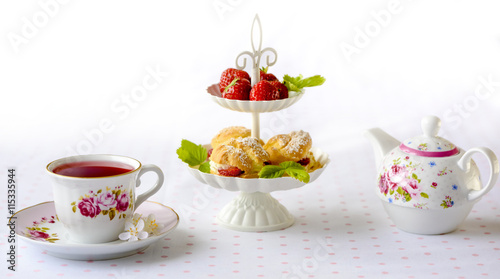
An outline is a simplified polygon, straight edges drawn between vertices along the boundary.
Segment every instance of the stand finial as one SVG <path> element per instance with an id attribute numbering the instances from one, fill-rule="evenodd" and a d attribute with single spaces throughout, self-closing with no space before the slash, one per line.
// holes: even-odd
<path id="1" fill-rule="evenodd" d="M 253 21 L 251 31 L 251 40 L 252 52 L 248 51 L 241 52 L 236 58 L 236 68 L 242 70 L 247 67 L 247 58 L 243 56 L 242 64 L 239 63 L 242 56 L 247 55 L 250 57 L 252 64 L 250 75 L 251 79 L 251 86 L 253 86 L 260 81 L 260 67 L 261 59 L 264 53 L 269 52 L 266 57 L 265 64 L 266 62 L 266 67 L 273 66 L 277 61 L 277 51 L 270 47 L 262 49 L 262 28 L 259 16 L 256 14 Z M 260 138 L 260 129 L 259 112 L 252 112 L 252 137 Z M 257 48 L 254 40 L 255 36 L 258 40 L 258 48 Z M 258 32 L 257 37 L 255 35 L 255 32 Z M 273 60 L 270 59 L 272 53 Z"/>
<path id="2" fill-rule="evenodd" d="M 252 52 L 248 51 L 245 51 L 239 54 L 236 58 L 236 69 L 242 69 L 246 68 L 247 64 L 247 58 L 243 57 L 242 65 L 240 62 L 240 57 L 247 55 L 251 58 L 252 63 L 251 76 L 251 85 L 254 85 L 260 81 L 260 66 L 262 55 L 267 52 L 273 53 L 271 61 L 271 54 L 267 54 L 265 62 L 267 67 L 272 66 L 277 62 L 277 53 L 275 49 L 271 48 L 266 48 L 262 49 L 262 29 L 260 19 L 257 13 L 252 24 L 251 34 L 251 38 Z M 255 32 L 258 32 L 257 36 L 258 42 L 258 48 L 257 48 L 254 40 Z"/>

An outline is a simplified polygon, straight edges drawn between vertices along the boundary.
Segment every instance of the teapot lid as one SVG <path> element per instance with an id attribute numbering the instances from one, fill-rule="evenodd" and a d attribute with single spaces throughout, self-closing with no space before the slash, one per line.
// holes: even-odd
<path id="1" fill-rule="evenodd" d="M 399 147 L 403 152 L 419 156 L 430 157 L 446 157 L 455 155 L 459 153 L 458 148 L 453 144 L 447 140 L 437 136 L 439 130 L 441 125 L 441 122 L 439 118 L 435 116 L 427 116 L 422 119 L 421 124 L 423 135 L 417 136 L 406 140 L 401 143 Z"/>

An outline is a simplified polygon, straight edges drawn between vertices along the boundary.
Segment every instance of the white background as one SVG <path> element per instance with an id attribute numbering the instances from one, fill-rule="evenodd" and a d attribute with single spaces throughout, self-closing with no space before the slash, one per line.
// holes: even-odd
<path id="1" fill-rule="evenodd" d="M 499 85 L 483 100 L 473 99 L 476 88 L 481 85 L 480 77 L 499 82 L 500 36 L 496 1 L 387 1 L 230 1 L 234 7 L 222 1 L 144 1 L 138 2 L 118 1 L 70 1 L 66 4 L 59 4 L 44 23 L 42 1 L 5 2 L 0 12 L 2 39 L 0 46 L 2 107 L 1 116 L 2 140 L 11 145 L 31 145 L 36 142 L 52 148 L 55 141 L 62 153 L 67 148 L 82 153 L 104 152 L 106 145 L 117 141 L 144 145 L 138 139 L 165 140 L 213 133 L 224 127 L 251 121 L 246 115 L 227 112 L 208 102 L 203 94 L 207 86 L 218 81 L 220 74 L 225 68 L 233 67 L 236 54 L 250 49 L 250 26 L 255 13 L 259 13 L 263 27 L 263 47 L 274 47 L 278 52 L 278 62 L 271 71 L 281 78 L 284 74 L 323 75 L 328 80 L 323 87 L 310 89 L 300 105 L 289 109 L 293 117 L 285 130 L 299 129 L 321 122 L 312 133 L 318 142 L 337 140 L 339 144 L 347 144 L 343 139 L 366 128 L 378 126 L 391 130 L 398 138 L 410 136 L 418 131 L 418 121 L 422 115 L 433 114 L 443 118 L 443 126 L 458 146 L 462 134 L 478 125 L 484 125 L 485 132 L 494 133 L 500 105 Z M 112 104 L 123 108 L 122 95 L 131 96 L 134 87 L 141 84 L 148 66 L 169 74 L 155 90 L 151 90 L 125 114 L 112 111 Z M 114 128 L 89 148 L 75 149 L 86 134 L 96 129 L 103 118 L 111 119 Z M 384 19 L 386 27 L 375 23 L 375 15 L 397 10 Z M 27 25 L 25 20 L 40 25 L 27 36 L 22 34 Z M 369 35 L 369 43 L 359 44 L 358 29 Z M 359 51 L 347 56 L 342 51 L 343 43 Z M 476 144 L 487 144 L 478 136 Z M 455 106 L 463 106 L 461 114 Z M 264 115 L 263 126 L 267 123 Z"/>
<path id="2" fill-rule="evenodd" d="M 182 138 L 205 144 L 222 128 L 233 125 L 251 126 L 251 115 L 225 110 L 206 98 L 206 87 L 217 82 L 223 69 L 234 66 L 235 57 L 242 51 L 251 50 L 250 29 L 255 13 L 259 14 L 263 29 L 263 47 L 274 47 L 278 53 L 278 63 L 269 70 L 280 78 L 285 74 L 310 76 L 320 74 L 327 79 L 323 86 L 307 90 L 300 102 L 284 111 L 260 115 L 263 137 L 302 129 L 311 133 L 314 144 L 330 154 L 332 161 L 352 153 L 357 155 L 345 163 L 373 159 L 370 146 L 362 134 L 368 128 L 381 127 L 400 140 L 420 133 L 420 118 L 431 113 L 443 119 L 441 134 L 463 149 L 486 145 L 500 155 L 500 22 L 498 1 L 361 1 L 237 1 L 223 0 L 193 1 L 3 1 L 0 5 L 0 82 L 1 105 L 0 114 L 0 154 L 2 171 L 14 166 L 19 173 L 18 208 L 50 200 L 51 192 L 44 170 L 45 164 L 62 156 L 91 153 L 116 153 L 158 164 L 167 174 L 167 183 L 175 180 L 180 163 L 175 152 Z M 370 168 L 360 169 L 367 192 L 371 193 L 375 164 Z M 157 79 L 150 80 L 151 89 L 138 88 L 151 76 L 151 71 L 161 72 Z M 25 191 L 33 181 L 44 187 L 37 195 Z M 168 203 L 173 201 L 165 189 L 156 199 Z"/>

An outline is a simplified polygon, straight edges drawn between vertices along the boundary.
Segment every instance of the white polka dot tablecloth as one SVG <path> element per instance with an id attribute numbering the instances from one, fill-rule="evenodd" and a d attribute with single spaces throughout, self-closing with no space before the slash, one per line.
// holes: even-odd
<path id="1" fill-rule="evenodd" d="M 158 242 L 143 251 L 128 257 L 99 261 L 78 261 L 56 258 L 20 239 L 17 243 L 17 270 L 11 273 L 5 264 L 2 278 L 229 278 L 474 278 L 500 278 L 500 189 L 499 184 L 477 203 L 468 217 L 456 231 L 442 235 L 417 235 L 398 230 L 387 216 L 375 194 L 375 167 L 369 143 L 360 140 L 356 148 L 346 150 L 325 146 L 331 161 L 321 177 L 309 185 L 296 189 L 271 193 L 295 216 L 295 223 L 287 229 L 272 232 L 252 233 L 229 230 L 217 224 L 215 218 L 220 209 L 238 193 L 216 189 L 200 183 L 189 174 L 184 165 L 175 158 L 156 157 L 157 152 L 148 152 L 148 148 L 136 151 L 144 162 L 153 162 L 168 170 L 165 187 L 151 199 L 172 207 L 180 215 L 180 222 L 177 228 Z M 24 167 L 44 166 L 46 157 L 43 153 L 38 156 L 30 155 L 30 149 L 24 152 L 14 150 L 22 162 L 18 164 L 19 186 L 18 209 L 52 199 L 43 170 L 34 175 L 23 173 Z M 7 232 L 4 227 L 0 245 L 5 252 L 8 247 Z M 109 148 L 111 153 L 120 153 L 120 149 Z M 4 204 L 0 209 L 6 211 Z"/>

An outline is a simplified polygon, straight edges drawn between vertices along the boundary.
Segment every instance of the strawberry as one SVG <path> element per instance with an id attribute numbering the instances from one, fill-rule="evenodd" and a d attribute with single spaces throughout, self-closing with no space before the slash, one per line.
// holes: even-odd
<path id="1" fill-rule="evenodd" d="M 298 163 L 303 166 L 307 166 L 310 162 L 310 158 L 306 158 L 308 157 L 302 159 L 297 162 Z"/>
<path id="2" fill-rule="evenodd" d="M 269 82 L 278 90 L 280 97 L 279 95 L 279 99 L 284 99 L 288 98 L 288 88 L 282 83 L 277 80 Z"/>
<path id="3" fill-rule="evenodd" d="M 251 90 L 251 85 L 249 80 L 244 78 L 235 78 L 226 88 L 222 93 L 222 97 L 227 99 L 244 100 L 249 100 L 249 94 Z"/>
<path id="4" fill-rule="evenodd" d="M 253 101 L 265 101 L 276 100 L 280 97 L 280 93 L 279 92 L 270 82 L 265 80 L 261 80 L 251 89 L 249 99 Z"/>
<path id="5" fill-rule="evenodd" d="M 209 160 L 213 151 L 213 148 L 212 148 L 208 150 L 207 153 L 207 162 Z"/>
<path id="6" fill-rule="evenodd" d="M 274 75 L 271 73 L 267 73 L 268 69 L 268 67 L 262 67 L 260 71 L 260 80 L 264 80 L 271 81 L 278 80 L 275 75 Z"/>
<path id="7" fill-rule="evenodd" d="M 236 78 L 244 78 L 250 81 L 251 79 L 248 73 L 242 70 L 240 70 L 232 68 L 229 68 L 224 71 L 223 72 L 221 76 L 219 85 L 220 89 L 220 92 L 223 93 L 223 92 L 228 85 Z"/>
<path id="8" fill-rule="evenodd" d="M 234 177 L 238 176 L 244 172 L 238 168 L 239 167 L 231 166 L 225 169 L 219 169 L 218 171 L 220 175 L 225 176 Z"/>

